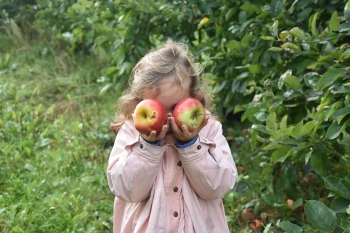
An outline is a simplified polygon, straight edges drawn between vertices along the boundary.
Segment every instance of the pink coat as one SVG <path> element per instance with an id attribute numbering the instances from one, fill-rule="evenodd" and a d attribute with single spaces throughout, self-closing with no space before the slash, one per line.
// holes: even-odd
<path id="1" fill-rule="evenodd" d="M 180 149 L 173 144 L 165 144 L 165 140 L 161 141 L 161 146 L 155 146 L 143 141 L 132 122 L 128 121 L 124 123 L 116 138 L 115 143 L 110 155 L 107 172 L 108 184 L 115 197 L 113 223 L 114 233 L 158 233 L 162 232 L 173 233 L 222 233 L 229 232 L 224 211 L 224 207 L 221 198 L 233 188 L 237 177 L 237 170 L 231 154 L 229 146 L 222 132 L 222 127 L 220 122 L 210 119 L 205 127 L 200 131 L 197 141 L 189 147 Z"/>

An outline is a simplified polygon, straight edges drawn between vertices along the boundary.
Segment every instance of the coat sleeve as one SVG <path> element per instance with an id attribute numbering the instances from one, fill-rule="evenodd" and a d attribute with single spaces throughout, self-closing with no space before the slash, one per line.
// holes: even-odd
<path id="1" fill-rule="evenodd" d="M 221 123 L 215 120 L 211 119 L 206 126 L 202 129 L 196 142 L 191 146 L 182 149 L 178 148 L 178 151 L 187 177 L 194 191 L 203 199 L 209 200 L 210 199 L 216 199 L 220 198 L 233 189 L 235 183 L 238 176 L 236 166 L 233 160 L 229 145 L 222 133 L 222 127 Z"/>
<path id="2" fill-rule="evenodd" d="M 165 146 L 152 146 L 141 139 L 138 132 L 134 127 L 132 122 L 125 122 L 117 135 L 116 139 L 109 158 L 107 172 L 107 178 L 109 187 L 115 196 L 125 201 L 134 203 L 142 201 L 149 197 L 153 184 L 159 171 L 163 155 L 166 148 Z"/>

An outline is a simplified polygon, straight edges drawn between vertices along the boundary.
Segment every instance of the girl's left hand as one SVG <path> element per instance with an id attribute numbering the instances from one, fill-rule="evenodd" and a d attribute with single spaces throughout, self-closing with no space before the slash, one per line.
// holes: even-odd
<path id="1" fill-rule="evenodd" d="M 172 131 L 173 134 L 176 139 L 184 143 L 189 142 L 195 138 L 196 138 L 198 134 L 205 125 L 207 124 L 209 117 L 208 115 L 205 115 L 205 119 L 201 125 L 198 128 L 191 132 L 189 131 L 187 126 L 186 125 L 182 125 L 182 126 L 180 129 L 177 125 L 174 118 L 172 116 L 168 117 Z"/>

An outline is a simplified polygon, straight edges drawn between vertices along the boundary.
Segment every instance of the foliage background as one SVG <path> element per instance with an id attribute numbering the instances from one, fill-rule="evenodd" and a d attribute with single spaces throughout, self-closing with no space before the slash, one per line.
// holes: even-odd
<path id="1" fill-rule="evenodd" d="M 224 197 L 227 219 L 232 232 L 254 232 L 254 219 L 260 220 L 264 225 L 255 231 L 268 232 L 350 232 L 350 175 L 350 141 L 349 60 L 350 2 L 346 0 L 314 0 L 188 1 L 144 0 L 140 1 L 36 0 L 29 1 L 5 0 L 0 3 L 1 17 L 0 77 L 1 82 L 0 159 L 1 166 L 0 227 L 5 232 L 110 232 L 112 199 L 105 180 L 105 169 L 109 151 L 114 139 L 108 128 L 114 114 L 114 101 L 124 88 L 132 66 L 149 50 L 170 38 L 187 44 L 195 57 L 205 68 L 203 76 L 216 96 L 217 112 L 223 120 L 225 135 L 230 143 L 234 158 L 241 172 L 235 189 Z M 241 212 L 245 209 L 252 209 L 255 218 L 247 220 Z M 294 201 L 294 205 L 288 209 L 287 199 Z"/>

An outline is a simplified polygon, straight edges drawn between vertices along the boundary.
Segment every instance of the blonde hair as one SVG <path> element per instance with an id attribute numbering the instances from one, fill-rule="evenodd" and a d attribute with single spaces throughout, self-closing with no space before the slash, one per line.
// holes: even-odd
<path id="1" fill-rule="evenodd" d="M 194 63 L 193 56 L 188 50 L 188 47 L 184 44 L 168 41 L 168 42 L 149 52 L 138 62 L 132 71 L 129 81 L 129 87 L 117 101 L 117 113 L 113 122 L 110 126 L 110 128 L 116 135 L 126 120 L 132 119 L 132 114 L 137 104 L 143 100 L 143 96 L 147 91 L 154 90 L 159 94 L 159 89 L 158 88 L 164 80 L 171 78 L 180 88 L 186 83 L 190 83 L 190 97 L 202 97 L 200 100 L 207 110 L 211 111 L 214 109 L 212 103 L 212 96 L 210 92 L 205 90 L 206 89 L 205 84 L 201 78 L 202 67 L 199 63 Z"/>

